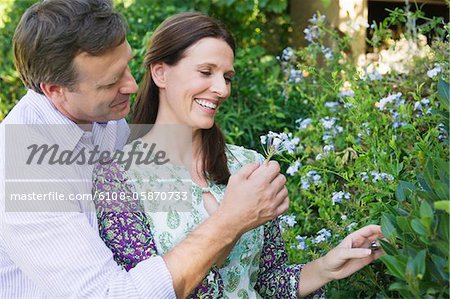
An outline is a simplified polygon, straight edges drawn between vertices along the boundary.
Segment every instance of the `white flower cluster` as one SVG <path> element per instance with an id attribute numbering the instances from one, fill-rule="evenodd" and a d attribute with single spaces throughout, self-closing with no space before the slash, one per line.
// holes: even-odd
<path id="1" fill-rule="evenodd" d="M 339 111 L 338 110 L 339 105 L 340 107 L 340 103 L 336 101 L 332 101 L 328 102 L 325 102 L 324 107 L 325 105 L 325 107 L 330 109 L 330 111 L 335 112 Z"/>
<path id="2" fill-rule="evenodd" d="M 294 176 L 296 172 L 297 173 L 301 168 L 301 164 L 300 161 L 296 160 L 294 163 L 289 166 L 286 172 L 288 174 L 291 176 Z"/>
<path id="3" fill-rule="evenodd" d="M 418 117 L 422 116 L 425 114 L 431 114 L 432 109 L 430 106 L 430 102 L 427 98 L 423 98 L 419 101 L 416 101 L 414 104 L 414 111 L 417 111 L 417 114 L 414 116 Z"/>
<path id="4" fill-rule="evenodd" d="M 306 241 L 307 237 L 303 237 L 303 236 L 298 235 L 295 237 L 296 239 L 299 243 L 296 247 L 298 250 L 303 250 L 307 248 Z"/>
<path id="5" fill-rule="evenodd" d="M 404 113 L 401 113 L 396 110 L 397 109 L 402 105 L 404 105 L 405 101 L 402 97 L 402 93 L 401 92 L 394 94 L 390 94 L 386 97 L 382 98 L 378 103 L 378 106 L 379 110 L 383 111 L 387 110 L 387 108 L 388 104 L 390 108 L 388 110 L 391 114 L 392 118 L 392 122 L 393 128 L 397 128 L 401 126 L 405 126 L 407 124 L 405 120 L 406 116 Z"/>
<path id="6" fill-rule="evenodd" d="M 322 183 L 322 178 L 316 171 L 312 170 L 306 174 L 306 176 L 301 178 L 301 189 L 308 190 L 311 186 L 311 184 L 317 186 Z"/>
<path id="7" fill-rule="evenodd" d="M 437 76 L 442 70 L 441 71 L 441 66 L 439 64 L 435 64 L 435 67 L 432 69 L 427 71 L 427 75 L 429 78 L 433 78 Z"/>
<path id="8" fill-rule="evenodd" d="M 302 130 L 306 129 L 311 125 L 312 121 L 310 118 L 303 119 L 301 118 L 299 119 L 298 119 L 294 122 L 298 124 L 297 129 Z"/>
<path id="9" fill-rule="evenodd" d="M 285 152 L 292 154 L 294 154 L 297 149 L 302 147 L 297 146 L 301 140 L 297 137 L 293 137 L 291 133 L 277 133 L 270 131 L 267 135 L 260 136 L 260 141 L 262 145 L 265 145 L 264 150 L 267 159 L 270 159 L 273 155 L 278 154 Z"/>
<path id="10" fill-rule="evenodd" d="M 383 172 L 371 171 L 370 174 L 372 176 L 372 180 L 370 180 L 374 183 L 376 183 L 380 181 L 388 182 L 389 181 L 393 181 L 394 179 L 394 177 L 390 174 L 388 174 Z M 362 172 L 357 176 L 363 181 L 368 181 L 369 179 L 369 174 L 368 176 L 367 172 Z"/>
<path id="11" fill-rule="evenodd" d="M 401 99 L 402 93 L 400 92 L 392 95 L 390 94 L 386 97 L 382 98 L 379 102 L 378 106 L 379 110 L 383 111 L 386 110 L 386 105 L 392 103 L 399 105 L 398 104 L 399 101 L 403 101 Z M 404 104 L 404 101 L 403 102 Z"/>
<path id="12" fill-rule="evenodd" d="M 281 63 L 282 69 L 284 74 L 287 78 L 289 83 L 298 83 L 304 78 L 303 73 L 301 70 L 297 69 L 296 55 L 293 49 L 289 47 L 288 47 L 283 50 L 281 57 L 277 56 L 277 58 Z"/>
<path id="13" fill-rule="evenodd" d="M 354 226 L 355 228 L 358 224 L 357 222 L 353 222 L 351 223 L 346 227 L 348 231 L 352 231 L 354 230 Z"/>
<path id="14" fill-rule="evenodd" d="M 361 138 L 365 136 L 370 136 L 371 132 L 370 127 L 369 129 L 369 124 L 367 122 L 363 122 L 365 123 L 362 123 L 360 129 L 361 131 L 357 134 L 359 138 Z"/>
<path id="15" fill-rule="evenodd" d="M 283 232 L 284 231 L 286 227 L 290 227 L 290 228 L 294 227 L 297 223 L 295 216 L 291 215 L 282 215 L 278 218 L 280 223 L 280 227 Z"/>
<path id="16" fill-rule="evenodd" d="M 317 14 L 314 14 L 312 18 L 309 21 L 310 25 L 303 31 L 305 34 L 305 39 L 311 43 L 313 43 L 323 35 L 323 33 L 321 29 L 320 29 L 318 25 L 325 22 L 325 15 L 320 15 L 318 18 Z"/>
<path id="17" fill-rule="evenodd" d="M 328 240 L 332 235 L 330 231 L 324 228 L 319 231 L 318 231 L 317 235 L 313 241 L 312 239 L 312 243 L 313 243 L 317 244 Z"/>
<path id="18" fill-rule="evenodd" d="M 334 56 L 332 52 L 332 49 L 330 48 L 328 48 L 322 45 L 321 48 L 322 53 L 324 54 L 324 58 L 327 60 L 331 60 L 335 57 Z"/>
<path id="19" fill-rule="evenodd" d="M 435 128 L 441 133 L 438 137 L 439 140 L 442 140 L 447 138 L 448 134 L 447 130 L 445 129 L 445 125 L 441 123 L 442 124 L 440 124 Z"/>
<path id="20" fill-rule="evenodd" d="M 334 141 L 333 139 L 339 134 L 343 132 L 343 127 L 336 125 L 336 123 L 339 119 L 335 117 L 331 117 L 327 116 L 321 119 L 321 123 L 325 130 L 323 137 L 322 135 L 322 140 L 323 140 L 325 144 L 323 150 L 325 155 L 329 155 L 329 153 L 334 151 Z M 317 160 L 321 159 L 323 154 L 318 154 L 320 155 L 316 156 L 316 160 Z"/>
<path id="21" fill-rule="evenodd" d="M 425 58 L 429 56 L 431 52 L 431 48 L 427 44 L 427 38 L 423 35 L 418 35 L 418 38 L 417 42 L 412 42 L 408 39 L 404 37 L 398 40 L 388 40 L 389 45 L 387 49 L 383 49 L 376 54 L 372 53 L 367 54 L 366 56 L 358 61 L 360 68 L 363 72 L 362 78 L 368 78 L 370 73 L 374 74 L 374 77 L 379 76 L 375 74 L 384 75 L 393 72 L 399 74 L 407 74 L 417 66 L 414 62 L 417 58 Z M 434 75 L 433 71 L 430 75 Z"/>
<path id="22" fill-rule="evenodd" d="M 350 200 L 350 193 L 341 191 L 337 192 L 333 192 L 332 195 L 332 200 L 333 206 L 336 203 L 342 203 L 344 199 L 346 200 Z"/>
<path id="23" fill-rule="evenodd" d="M 381 75 L 377 69 L 373 69 L 375 70 L 365 70 L 362 72 L 361 79 L 364 81 L 368 80 L 371 81 L 379 81 L 383 79 L 382 73 Z"/>

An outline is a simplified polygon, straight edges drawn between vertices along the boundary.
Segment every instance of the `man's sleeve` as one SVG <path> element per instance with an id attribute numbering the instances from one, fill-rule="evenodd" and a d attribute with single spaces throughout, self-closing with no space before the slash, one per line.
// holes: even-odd
<path id="1" fill-rule="evenodd" d="M 157 256 L 141 262 L 128 273 L 115 263 L 112 252 L 107 248 L 98 235 L 97 228 L 92 226 L 86 214 L 80 212 L 76 201 L 68 201 L 64 203 L 71 212 L 43 212 L 31 211 L 13 212 L 6 208 L 5 187 L 5 145 L 3 141 L 0 145 L 0 241 L 2 248 L 0 259 L 0 267 L 5 267 L 9 277 L 22 276 L 15 268 L 17 266 L 23 274 L 23 278 L 31 280 L 41 291 L 50 297 L 107 298 L 176 298 L 172 283 L 171 276 L 162 258 Z M 0 286 L 13 290 L 20 290 L 30 283 L 19 285 L 8 285 L 1 276 Z M 69 181 L 66 186 L 59 187 L 76 190 Z M 3 129 L 0 125 L 0 140 L 4 140 Z M 17 279 L 7 281 L 22 281 Z"/>
<path id="2" fill-rule="evenodd" d="M 9 216 L 7 212 L 2 224 L 3 230 L 3 240 L 9 257 L 29 279 L 50 296 L 61 297 L 85 297 L 108 298 L 124 297 L 137 298 L 175 298 L 171 277 L 164 262 L 161 257 L 152 257 L 142 262 L 129 272 L 125 271 L 114 262 L 112 253 L 104 244 L 82 213 L 65 213 L 61 214 L 39 213 L 15 213 Z"/>

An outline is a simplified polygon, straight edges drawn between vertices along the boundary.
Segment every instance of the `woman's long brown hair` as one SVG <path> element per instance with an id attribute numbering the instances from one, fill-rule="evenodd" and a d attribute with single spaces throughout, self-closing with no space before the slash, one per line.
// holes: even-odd
<path id="1" fill-rule="evenodd" d="M 203 14 L 195 12 L 185 12 L 173 16 L 165 20 L 155 31 L 149 43 L 144 59 L 144 65 L 146 72 L 137 95 L 133 111 L 133 118 L 132 122 L 135 124 L 153 124 L 155 123 L 159 107 L 159 90 L 151 76 L 150 66 L 155 63 L 161 62 L 171 65 L 175 65 L 182 59 L 187 48 L 204 38 L 211 37 L 224 40 L 231 48 L 235 54 L 235 41 L 231 34 L 223 24 Z M 215 123 L 210 129 L 202 129 L 202 143 L 203 163 L 204 167 L 203 174 L 206 178 L 220 184 L 227 184 L 230 174 L 227 164 L 224 135 Z M 136 137 L 142 137 L 146 132 L 140 132 Z"/>

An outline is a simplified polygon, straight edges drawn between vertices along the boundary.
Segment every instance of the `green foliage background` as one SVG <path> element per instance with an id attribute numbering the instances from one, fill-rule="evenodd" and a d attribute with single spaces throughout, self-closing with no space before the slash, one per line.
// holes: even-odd
<path id="1" fill-rule="evenodd" d="M 177 12 L 191 10 L 201 11 L 222 20 L 235 35 L 238 45 L 235 67 L 237 74 L 232 83 L 232 96 L 222 106 L 217 119 L 229 142 L 262 151 L 259 137 L 269 131 L 290 133 L 299 138 L 301 147 L 294 154 L 278 157 L 284 171 L 297 160 L 302 167 L 288 178 L 291 206 L 288 214 L 294 217 L 297 223 L 291 227 L 287 226 L 284 231 L 289 257 L 292 262 L 304 262 L 321 256 L 351 231 L 348 227 L 353 223 L 358 227 L 371 223 L 382 224 L 386 239 L 382 245 L 387 254 L 379 261 L 347 279 L 331 283 L 326 288 L 328 298 L 390 298 L 394 297 L 449 298 L 448 288 L 441 289 L 449 283 L 448 243 L 449 188 L 448 115 L 449 49 L 449 26 L 438 19 L 427 19 L 419 11 L 412 15 L 401 9 L 395 10 L 383 23 L 373 25 L 371 45 L 375 48 L 389 37 L 389 26 L 400 22 L 409 29 L 405 36 L 412 42 L 418 42 L 412 38 L 418 33 L 433 29 L 438 33 L 429 56 L 410 60 L 413 66 L 408 74 L 392 72 L 376 80 L 363 79 L 347 52 L 350 37 L 342 36 L 328 27 L 326 22 L 316 22 L 319 37 L 306 48 L 292 50 L 292 55 L 286 59 L 284 50 L 289 43 L 290 22 L 287 12 L 288 0 L 261 0 L 247 1 L 225 0 L 194 0 L 189 2 L 178 0 L 116 0 L 116 7 L 128 21 L 130 29 L 128 39 L 136 56 L 130 65 L 138 83 L 144 72 L 141 66 L 147 42 L 153 31 L 165 18 Z M 16 26 L 24 10 L 36 1 L 26 0 L 8 0 L 2 4 L 8 9 L 2 14 L 0 40 L 0 121 L 26 92 L 13 65 L 11 41 Z M 334 151 L 326 152 L 324 137 L 328 133 L 322 122 L 327 117 L 336 117 L 336 126 L 342 126 L 342 132 L 333 136 Z M 386 105 L 390 110 L 377 109 L 381 99 L 400 92 L 403 103 Z M 375 182 L 363 179 L 361 174 L 365 172 L 370 176 L 371 171 L 390 174 L 394 179 Z M 307 188 L 301 187 L 311 170 L 321 176 L 321 183 Z M 331 201 L 332 193 L 341 191 L 351 194 L 350 200 L 335 204 Z M 314 243 L 314 238 L 321 229 L 328 229 L 332 235 L 326 242 Z M 420 113 L 415 107 L 424 97 L 429 100 L 430 113 Z M 426 72 L 438 64 L 442 70 L 438 76 L 429 79 Z M 311 124 L 305 129 L 299 129 L 296 119 L 311 119 Z M 427 21 L 422 27 L 408 27 L 414 18 Z M 299 236 L 305 237 L 307 248 L 299 249 Z M 325 58 L 325 39 L 328 44 L 331 57 Z M 354 94 L 345 96 L 340 93 L 344 90 L 351 90 Z M 301 71 L 293 82 L 292 70 Z M 401 117 L 401 125 L 397 126 L 395 117 Z M 330 102 L 339 103 L 332 108 Z"/>

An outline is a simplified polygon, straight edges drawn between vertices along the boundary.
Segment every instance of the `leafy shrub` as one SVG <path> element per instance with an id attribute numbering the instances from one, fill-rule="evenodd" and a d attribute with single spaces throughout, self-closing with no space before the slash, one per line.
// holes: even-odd
<path id="1" fill-rule="evenodd" d="M 436 210 L 449 203 L 440 200 L 448 200 L 448 101 L 439 100 L 437 89 L 439 78 L 449 81 L 449 60 L 448 27 L 440 21 L 430 20 L 428 26 L 440 26 L 431 48 L 419 38 L 420 34 L 407 36 L 396 41 L 383 38 L 388 48 L 378 50 L 379 59 L 370 60 L 374 55 L 367 55 L 360 65 L 354 65 L 355 60 L 348 51 L 348 38 L 328 28 L 325 16 L 317 15 L 310 20 L 310 26 L 304 31 L 311 44 L 301 49 L 285 49 L 280 57 L 283 79 L 284 102 L 292 102 L 292 111 L 281 110 L 292 117 L 297 114 L 299 120 L 285 127 L 273 126 L 269 134 L 283 140 L 284 152 L 280 159 L 286 170 L 291 201 L 289 215 L 284 216 L 284 232 L 290 258 L 296 262 L 307 261 L 320 256 L 340 242 L 343 237 L 355 229 L 370 223 L 381 224 L 388 240 L 381 243 L 387 254 L 384 258 L 347 279 L 330 283 L 326 288 L 328 296 L 334 298 L 399 297 L 448 296 L 448 291 L 436 286 L 448 285 L 448 213 Z M 409 12 L 396 10 L 390 17 L 389 26 L 394 22 L 411 22 Z M 375 36 L 382 36 L 379 31 L 389 32 L 382 23 L 371 26 Z M 448 90 L 448 85 L 439 82 L 441 90 Z M 415 192 L 404 191 L 406 186 Z"/>
<path id="2" fill-rule="evenodd" d="M 396 207 L 388 207 L 389 212 L 383 214 L 381 224 L 387 241 L 382 241 L 382 245 L 387 254 L 381 258 L 391 275 L 395 276 L 397 281 L 391 284 L 389 289 L 397 292 L 404 297 L 429 298 L 446 298 L 450 297 L 450 290 L 444 286 L 449 285 L 449 216 L 450 212 L 449 169 L 447 161 L 431 156 L 427 162 L 423 171 L 417 175 L 416 179 L 418 183 L 401 181 L 396 191 L 396 197 L 399 203 Z M 438 89 L 443 109 L 442 119 L 448 130 L 449 104 L 449 85 L 444 81 L 440 81 Z"/>

